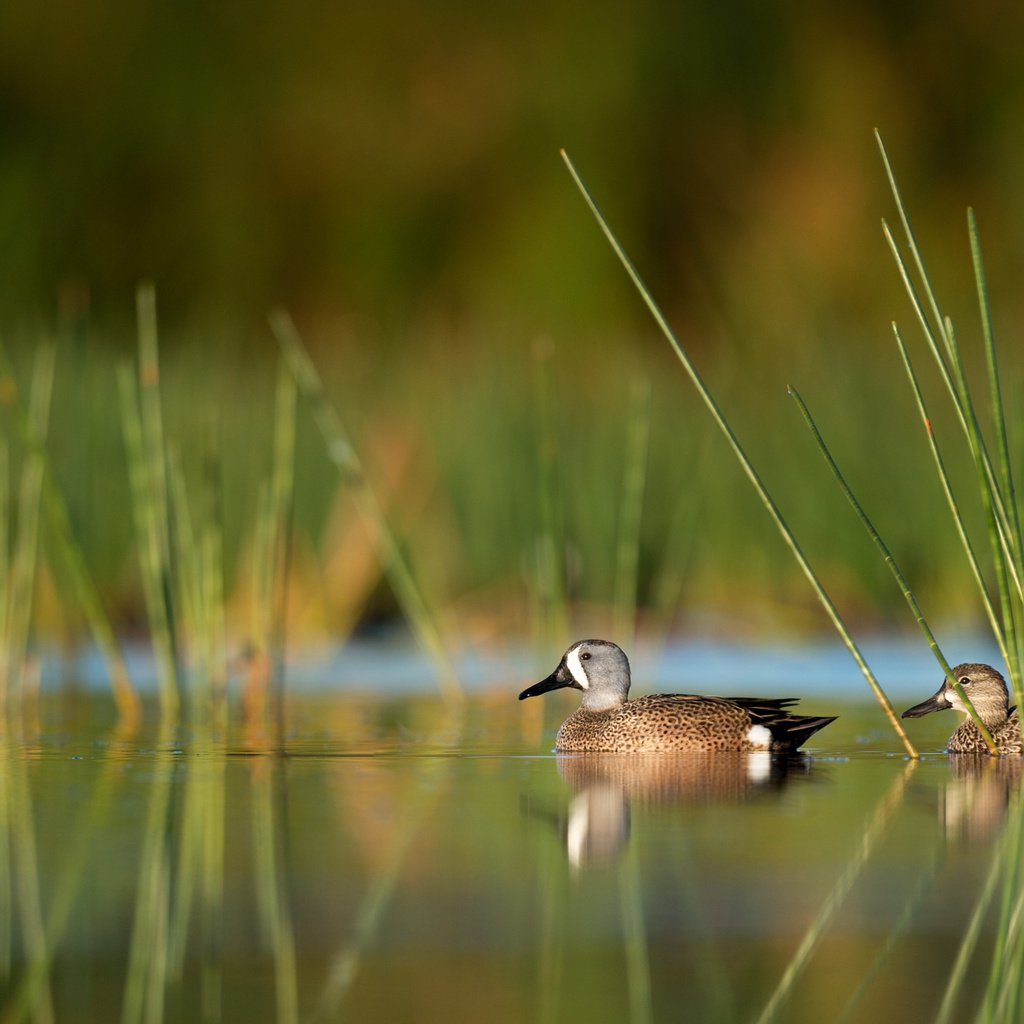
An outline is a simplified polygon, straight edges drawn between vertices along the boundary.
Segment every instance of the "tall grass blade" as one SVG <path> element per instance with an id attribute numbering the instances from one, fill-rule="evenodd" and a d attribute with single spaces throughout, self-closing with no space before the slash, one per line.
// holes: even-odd
<path id="1" fill-rule="evenodd" d="M 967 381 L 962 355 L 951 320 L 942 314 L 922 258 L 884 144 L 876 130 L 876 138 L 913 261 L 930 309 L 930 316 L 920 301 L 909 269 L 887 225 L 882 226 L 922 329 L 951 399 L 975 465 L 1000 597 L 1000 623 L 996 631 L 1018 701 L 1022 695 L 1021 660 L 1024 647 L 1022 620 L 1024 601 L 1024 546 L 1009 461 L 990 310 L 976 222 L 969 211 L 968 222 L 976 284 L 979 299 L 988 370 L 990 396 L 1000 468 L 997 472 L 988 451 Z M 937 347 L 936 336 L 942 340 L 942 351 Z"/>
<path id="2" fill-rule="evenodd" d="M 537 445 L 540 528 L 533 553 L 535 562 L 533 575 L 534 587 L 533 607 L 535 640 L 539 649 L 561 646 L 569 629 L 569 602 L 566 557 L 566 535 L 564 519 L 564 500 L 560 485 L 561 473 L 559 445 L 554 420 L 554 389 L 551 373 L 552 345 L 546 341 L 539 341 L 533 345 L 534 373 L 534 388 L 536 396 L 538 432 Z"/>
<path id="3" fill-rule="evenodd" d="M 260 488 L 252 549 L 252 592 L 248 668 L 244 694 L 245 712 L 250 725 L 265 727 L 271 686 L 275 694 L 274 709 L 279 748 L 282 743 L 284 715 L 284 676 L 290 543 L 293 506 L 297 384 L 282 353 L 279 364 L 276 387 L 273 456 L 270 478 Z"/>
<path id="4" fill-rule="evenodd" d="M 826 463 L 833 474 L 842 492 L 878 549 L 890 570 L 945 676 L 952 684 L 976 725 L 991 753 L 998 754 L 997 749 L 989 731 L 975 709 L 948 662 L 945 658 L 912 590 L 893 555 L 853 493 L 820 432 L 806 404 L 796 389 L 789 386 L 789 393 L 796 403 Z M 887 712 L 896 715 L 890 704 Z"/>
<path id="5" fill-rule="evenodd" d="M 274 687 L 274 719 L 278 746 L 283 747 L 285 711 L 285 655 L 287 620 L 287 602 L 294 494 L 297 388 L 297 380 L 282 358 L 277 381 L 273 464 L 269 491 L 271 559 L 268 595 L 272 603 L 268 605 L 270 616 L 266 624 L 267 663 L 270 668 L 269 683 Z"/>
<path id="6" fill-rule="evenodd" d="M 868 683 L 909 756 L 916 757 L 917 752 L 892 709 L 891 704 L 853 639 L 834 604 L 816 575 L 781 513 L 739 442 L 716 402 L 629 258 L 621 246 L 564 149 L 561 154 L 573 179 L 610 244 L 664 336 L 669 342 L 752 485 L 812 587 L 818 599 Z"/>
<path id="7" fill-rule="evenodd" d="M 156 658 L 161 709 L 165 716 L 177 715 L 179 703 L 175 648 L 168 599 L 166 564 L 161 547 L 161 537 L 166 531 L 161 524 L 167 508 L 156 507 L 161 498 L 161 490 L 153 484 L 144 434 L 138 386 L 130 366 L 123 364 L 119 371 L 124 436 L 127 455 L 141 576 Z"/>
<path id="8" fill-rule="evenodd" d="M 271 317 L 271 327 L 282 348 L 300 389 L 313 408 L 313 415 L 325 442 L 328 456 L 344 483 L 351 487 L 356 500 L 373 533 L 381 561 L 396 597 L 425 650 L 431 655 L 437 668 L 439 689 L 444 698 L 459 701 L 464 694 L 438 627 L 417 583 L 411 566 L 385 516 L 381 505 L 366 478 L 361 462 L 335 409 L 327 399 L 321 379 L 292 320 L 284 310 L 278 310 Z"/>
<path id="9" fill-rule="evenodd" d="M 967 213 L 969 238 L 976 285 L 988 375 L 993 424 L 996 440 L 1000 480 L 1007 503 L 1017 550 L 1024 550 L 1022 538 L 1020 512 L 1017 504 L 1010 457 L 1004 406 L 1000 382 L 994 332 L 988 293 L 988 289 L 976 218 L 973 209 L 969 208 Z"/>
<path id="10" fill-rule="evenodd" d="M 55 363 L 55 349 L 51 343 L 37 348 L 29 401 L 27 424 L 31 444 L 24 463 L 19 485 L 17 523 L 10 577 L 10 593 L 8 599 L 6 633 L 11 669 L 11 678 L 19 683 L 17 696 L 21 696 L 21 685 L 28 655 L 38 562 L 40 507 L 45 465 L 43 455 L 46 443 Z"/>
<path id="11" fill-rule="evenodd" d="M 1009 520 L 972 404 L 951 322 L 943 319 L 936 326 L 931 323 L 919 297 L 908 267 L 887 225 L 883 220 L 883 232 L 891 250 L 924 334 L 928 346 L 938 367 L 967 440 L 980 477 L 980 492 L 986 505 L 986 514 L 992 521 L 1002 544 L 1009 535 Z M 895 190 L 894 195 L 912 245 L 916 247 L 900 194 Z M 925 279 L 924 285 L 928 294 L 933 294 L 930 283 Z M 940 349 L 936 340 L 936 334 L 941 338 L 945 354 Z M 891 184 L 895 187 L 894 180 L 890 177 Z"/>
<path id="12" fill-rule="evenodd" d="M 887 225 L 883 220 L 883 232 L 893 255 L 928 345 L 949 394 L 959 422 L 966 438 L 980 478 L 980 492 L 986 505 L 986 515 L 991 519 L 1001 538 L 1009 536 L 1008 517 L 997 484 L 989 456 L 980 432 L 956 346 L 951 323 L 947 319 L 937 329 L 948 355 L 942 355 L 935 338 L 935 330 L 928 319 L 901 252 Z"/>
<path id="13" fill-rule="evenodd" d="M 1010 527 L 1014 540 L 1014 547 L 1020 559 L 1024 559 L 1024 540 L 1012 469 L 1006 425 L 1006 418 L 1000 382 L 994 332 L 977 222 L 973 209 L 968 208 L 968 227 L 988 374 L 993 426 L 996 437 L 1000 484 L 1010 515 Z M 1014 606 L 1016 614 L 1012 636 L 1016 639 L 1014 658 L 1006 658 L 1018 700 L 1024 695 L 1024 679 L 1021 674 L 1024 663 L 1024 628 L 1020 622 L 1021 608 Z"/>
<path id="14" fill-rule="evenodd" d="M 651 408 L 651 389 L 649 381 L 637 379 L 631 389 L 625 458 L 617 535 L 614 595 L 614 635 L 631 646 L 635 637 L 638 596 L 638 572 L 644 492 L 647 471 Z"/>
<path id="15" fill-rule="evenodd" d="M 56 485 L 51 463 L 46 455 L 34 442 L 27 418 L 18 401 L 11 361 L 4 347 L 0 343 L 0 376 L 12 385 L 5 389 L 10 395 L 11 414 L 17 434 L 26 452 L 39 451 L 44 466 L 42 499 L 50 543 L 68 575 L 70 586 L 86 618 L 95 643 L 106 668 L 120 720 L 129 729 L 137 723 L 141 712 L 141 702 L 129 676 L 109 618 L 106 613 L 82 552 L 72 530 L 66 502 Z"/>
<path id="16" fill-rule="evenodd" d="M 10 622 L 11 603 L 10 599 L 11 583 L 10 579 L 12 519 L 10 450 L 5 441 L 0 440 L 0 740 L 5 736 L 5 730 L 2 725 L 6 712 L 9 687 L 14 668 L 14 654 L 11 643 Z"/>
<path id="17" fill-rule="evenodd" d="M 979 560 L 966 528 L 965 522 L 932 427 L 932 423 L 919 381 L 898 326 L 894 322 L 893 327 L 895 337 L 923 426 L 937 474 L 959 538 L 966 555 L 994 637 L 999 645 L 1005 662 L 1009 663 L 1004 634 L 985 582 Z"/>

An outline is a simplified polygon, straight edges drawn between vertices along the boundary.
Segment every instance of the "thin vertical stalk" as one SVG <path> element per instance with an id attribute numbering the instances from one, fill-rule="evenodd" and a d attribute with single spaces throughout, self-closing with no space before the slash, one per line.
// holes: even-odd
<path id="1" fill-rule="evenodd" d="M 1009 543 L 1009 520 L 985 444 L 980 432 L 957 352 L 951 323 L 947 320 L 933 328 L 923 307 L 905 261 L 886 223 L 883 220 L 883 232 L 892 252 L 909 297 L 916 313 L 926 341 L 946 386 L 959 422 L 966 438 L 979 475 L 980 494 L 986 506 L 986 513 L 1002 543 Z M 937 330 L 948 353 L 953 353 L 957 357 L 942 355 L 935 337 Z M 902 202 L 897 193 L 897 200 L 902 212 Z M 1012 562 L 1013 558 L 1007 549 L 1007 557 Z M 926 281 L 926 288 L 930 291 L 930 284 Z M 1019 581 L 1021 573 L 1015 572 Z"/>
<path id="2" fill-rule="evenodd" d="M 270 492 L 273 529 L 272 536 L 272 569 L 270 593 L 273 601 L 268 637 L 271 672 L 269 680 L 274 689 L 274 720 L 278 747 L 283 749 L 285 725 L 285 649 L 287 633 L 288 598 L 294 489 L 297 390 L 298 382 L 283 361 L 279 368 L 275 405 L 274 453 Z"/>
<path id="3" fill-rule="evenodd" d="M 910 757 L 917 757 L 917 752 L 892 709 L 891 704 L 852 637 L 837 609 L 807 559 L 773 499 L 750 461 L 716 402 L 631 261 L 618 241 L 564 149 L 561 155 L 572 177 L 603 232 L 661 331 L 670 344 L 697 390 L 706 407 L 728 443 L 744 472 L 796 560 L 833 625 L 867 681 L 890 723 Z"/>
<path id="4" fill-rule="evenodd" d="M 835 461 L 808 408 L 797 390 L 790 386 L 789 393 L 796 403 L 826 463 L 833 474 L 841 490 L 878 549 L 900 588 L 904 598 L 946 678 L 950 681 L 978 729 L 991 754 L 996 755 L 998 751 L 989 731 L 980 717 L 943 654 L 910 586 L 890 550 L 856 498 Z M 890 704 L 889 711 L 896 715 Z"/>
<path id="5" fill-rule="evenodd" d="M 650 431 L 651 389 L 649 381 L 637 379 L 632 386 L 617 536 L 614 599 L 614 633 L 620 643 L 632 644 L 635 637 L 640 539 Z"/>
<path id="6" fill-rule="evenodd" d="M 930 312 L 926 311 L 913 282 L 911 272 L 886 224 L 882 227 L 917 316 L 963 429 L 978 477 L 979 493 L 983 506 L 1000 600 L 998 615 L 986 607 L 1009 672 L 1012 687 L 1018 702 L 1024 698 L 1024 680 L 1021 675 L 1024 658 L 1024 544 L 1011 469 L 990 306 L 974 211 L 968 211 L 968 229 L 985 349 L 992 420 L 996 439 L 997 468 L 988 452 L 966 377 L 962 355 L 951 320 L 941 313 L 884 146 L 877 132 L 876 137 L 902 226 Z M 986 596 L 988 591 L 979 581 L 979 590 Z M 940 352 L 936 337 L 943 343 Z"/>
<path id="7" fill-rule="evenodd" d="M 152 485 L 152 479 L 147 462 L 137 383 L 129 366 L 121 365 L 119 376 L 122 404 L 123 424 L 142 581 L 155 651 L 161 707 L 164 716 L 176 716 L 179 705 L 175 652 L 167 597 L 165 567 L 160 548 L 161 519 L 165 511 L 155 508 L 159 493 Z"/>
<path id="8" fill-rule="evenodd" d="M 37 349 L 28 408 L 27 427 L 32 443 L 26 456 L 19 485 L 17 523 L 10 577 L 10 594 L 8 599 L 6 633 L 10 658 L 10 678 L 19 682 L 18 696 L 28 652 L 38 562 L 40 505 L 45 467 L 41 453 L 45 450 L 54 373 L 55 351 L 51 343 Z"/>
<path id="9" fill-rule="evenodd" d="M 566 545 L 563 496 L 560 486 L 560 452 L 554 420 L 553 386 L 551 376 L 552 345 L 546 342 L 538 342 L 533 346 L 535 390 L 538 413 L 537 419 L 539 431 L 537 445 L 540 528 L 535 547 L 534 595 L 535 639 L 540 650 L 562 645 L 569 628 L 568 586 L 565 559 Z"/>
<path id="10" fill-rule="evenodd" d="M 409 562 L 388 522 L 381 505 L 366 478 L 363 467 L 337 412 L 327 399 L 319 373 L 309 355 L 293 322 L 285 311 L 279 309 L 271 316 L 271 327 L 281 346 L 300 389 L 313 407 L 313 414 L 325 443 L 328 456 L 344 483 L 350 486 L 362 513 L 371 527 L 381 562 L 402 609 L 424 648 L 432 657 L 438 672 L 438 684 L 442 697 L 453 701 L 462 699 L 463 692 L 435 619 L 423 596 Z"/>
<path id="11" fill-rule="evenodd" d="M 221 735 L 226 727 L 227 709 L 227 688 L 226 621 L 225 601 L 221 463 L 219 457 L 219 434 L 214 420 L 203 448 L 200 492 L 201 520 L 197 535 L 200 576 L 199 591 L 204 614 L 202 640 L 207 677 L 207 685 L 213 718 Z"/>
<path id="12" fill-rule="evenodd" d="M 982 574 L 980 563 L 967 531 L 959 504 L 953 491 L 951 481 L 932 428 L 932 424 L 917 375 L 897 325 L 893 324 L 894 334 L 924 429 L 939 480 L 956 529 L 967 558 L 994 636 L 999 646 L 1005 662 L 1010 663 L 1002 629 Z"/>
<path id="13" fill-rule="evenodd" d="M 11 602 L 10 598 L 11 528 L 10 451 L 5 441 L 0 441 L 0 723 L 6 713 L 9 683 L 14 671 L 14 653 L 11 642 L 10 621 Z M 0 740 L 6 731 L 0 726 Z"/>
<path id="14" fill-rule="evenodd" d="M 1000 479 L 1004 490 L 1017 550 L 1024 550 L 1024 541 L 1022 537 L 1020 512 L 1017 504 L 1010 457 L 1005 415 L 999 376 L 994 333 L 985 272 L 976 218 L 973 209 L 969 208 L 967 214 L 970 243 L 984 344 L 990 391 L 993 424 L 996 435 L 996 444 Z"/>
<path id="15" fill-rule="evenodd" d="M 56 486 L 51 464 L 45 452 L 34 442 L 27 418 L 18 401 L 16 388 L 12 388 L 12 416 L 18 436 L 26 452 L 38 451 L 44 466 L 42 499 L 50 544 L 69 576 L 70 589 L 78 600 L 106 669 L 121 723 L 129 730 L 138 722 L 141 712 L 141 702 L 129 676 L 108 615 L 105 610 L 81 549 L 72 530 L 66 502 Z M 0 343 L 0 376 L 13 380 L 11 362 L 5 348 Z"/>
<path id="16" fill-rule="evenodd" d="M 284 672 L 291 520 L 294 496 L 294 474 L 297 386 L 295 378 L 282 354 L 276 385 L 273 455 L 270 479 L 261 486 L 253 541 L 250 669 L 245 696 L 247 713 L 252 720 L 262 718 L 268 709 L 268 689 L 274 686 L 278 739 L 283 731 Z"/>

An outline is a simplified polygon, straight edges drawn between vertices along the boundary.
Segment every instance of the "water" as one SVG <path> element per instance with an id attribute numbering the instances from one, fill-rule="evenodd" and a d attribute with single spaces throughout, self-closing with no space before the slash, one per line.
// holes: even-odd
<path id="1" fill-rule="evenodd" d="M 519 704 L 503 692 L 474 698 L 457 713 L 427 695 L 392 698 L 306 696 L 290 703 L 283 754 L 265 733 L 236 725 L 225 744 L 213 744 L 186 727 L 118 735 L 103 696 L 52 699 L 13 723 L 0 747 L 0 1018 L 66 1021 L 560 1021 L 837 1021 L 931 1020 L 937 1012 L 995 854 L 1015 821 L 1019 760 L 964 766 L 934 752 L 910 763 L 874 706 L 840 705 L 841 719 L 816 736 L 811 756 L 784 764 L 747 759 L 556 757 L 549 752 L 554 729 L 572 696 Z M 951 1020 L 972 1019 L 982 997 L 998 922 L 999 891 L 983 918 Z M 949 713 L 923 720 L 913 734 L 925 750 L 938 751 L 955 722 Z"/>

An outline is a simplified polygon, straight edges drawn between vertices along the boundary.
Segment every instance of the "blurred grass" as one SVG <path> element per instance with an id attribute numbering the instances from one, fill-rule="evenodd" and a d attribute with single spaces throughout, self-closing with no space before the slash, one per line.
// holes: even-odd
<path id="1" fill-rule="evenodd" d="M 551 344 L 546 366 L 549 411 L 543 414 L 534 383 L 535 357 L 513 337 L 465 348 L 465 358 L 446 362 L 447 338 L 430 338 L 399 358 L 370 353 L 344 359 L 321 346 L 314 352 L 329 398 L 346 416 L 353 443 L 430 607 L 451 637 L 527 636 L 538 545 L 556 515 L 564 542 L 564 581 L 574 618 L 610 626 L 625 586 L 623 558 L 635 563 L 640 626 L 653 618 L 667 628 L 685 628 L 695 614 L 720 619 L 725 627 L 746 632 L 812 632 L 826 629 L 787 553 L 749 497 L 746 483 L 671 366 L 657 352 L 639 362 L 631 336 L 605 337 L 584 360 L 573 343 Z M 966 570 L 954 531 L 940 511 L 945 500 L 914 442 L 893 445 L 893 436 L 918 436 L 897 356 L 887 368 L 861 345 L 830 343 L 781 368 L 771 352 L 752 355 L 736 370 L 706 358 L 705 367 L 760 470 L 844 612 L 859 625 L 911 628 L 898 592 L 839 496 L 822 487 L 815 452 L 789 442 L 799 431 L 788 408 L 783 374 L 815 395 L 820 425 L 932 619 L 977 625 L 981 614 L 961 584 Z M 161 353 L 161 397 L 165 434 L 182 453 L 179 488 L 201 497 L 210 458 L 219 479 L 226 612 L 236 646 L 251 599 L 251 560 L 261 488 L 271 472 L 276 374 L 273 338 L 266 337 L 267 356 L 239 362 L 198 339 L 173 342 Z M 128 636 L 144 628 L 142 589 L 133 551 L 129 487 L 116 392 L 117 346 L 64 340 L 58 346 L 49 454 L 76 540 L 118 630 Z M 359 562 L 369 543 L 350 492 L 331 469 L 309 415 L 297 416 L 294 469 L 294 547 L 289 572 L 289 636 L 305 641 L 393 619 L 399 607 L 377 564 Z M 39 635 L 74 643 L 86 626 L 64 590 L 61 562 L 47 554 L 36 619 Z M 645 376 L 652 379 L 642 501 L 639 491 L 640 451 L 628 380 Z M 1011 426 L 1020 358 L 1007 350 L 1004 371 Z M 557 443 L 557 486 L 543 483 L 537 453 Z M 27 387 L 32 345 L 14 349 L 18 386 Z M 948 446 L 953 481 L 971 481 L 972 469 Z M 981 523 L 981 510 L 965 502 L 968 522 Z M 665 573 L 686 572 L 666 594 Z M 210 452 L 210 422 L 217 421 L 217 441 Z M 20 470 L 17 446 L 12 449 L 12 475 Z M 621 534 L 623 511 L 630 537 Z"/>
<path id="2" fill-rule="evenodd" d="M 848 618 L 890 627 L 900 598 L 835 496 L 815 493 L 812 453 L 790 451 L 784 387 L 791 381 L 820 409 L 821 427 L 931 616 L 978 621 L 938 493 L 915 452 L 891 443 L 915 427 L 887 326 L 906 304 L 878 241 L 874 214 L 887 200 L 869 132 L 883 124 L 935 261 L 931 269 L 958 323 L 973 302 L 948 211 L 970 197 L 986 232 L 987 271 L 1002 327 L 1024 319 L 1021 251 L 1011 226 L 1021 219 L 1023 67 L 1005 40 L 1018 38 L 1024 13 L 992 3 L 935 13 L 873 0 L 853 11 L 649 4 L 632 10 L 606 4 L 582 25 L 574 8 L 556 2 L 542 19 L 450 4 L 359 9 L 309 5 L 299 19 L 270 5 L 218 11 L 200 26 L 194 12 L 103 0 L 88 11 L 66 1 L 47 8 L 12 0 L 0 14 L 0 233 L 12 258 L 0 283 L 0 328 L 23 389 L 38 341 L 54 332 L 59 342 L 50 453 L 84 561 L 121 633 L 147 625 L 139 578 L 128 549 L 129 492 L 114 385 L 117 362 L 136 348 L 131 299 L 140 278 L 155 280 L 160 300 L 162 417 L 182 461 L 173 487 L 198 507 L 196 549 L 223 546 L 226 616 L 235 642 L 247 613 L 262 483 L 270 473 L 277 348 L 264 323 L 268 307 L 290 309 L 431 610 L 441 611 L 445 631 L 481 635 L 564 634 L 577 620 L 627 631 L 633 587 L 643 627 L 674 628 L 699 610 L 751 631 L 823 629 L 800 581 L 692 402 L 627 285 L 599 248 L 555 154 L 565 144 L 592 173 L 595 191 L 617 197 L 616 225 Z M 395 617 L 398 606 L 351 500 L 326 466 L 313 423 L 296 418 L 295 527 L 285 590 L 289 636 L 337 635 Z M 72 582 L 44 536 L 38 632 L 71 642 L 84 632 L 80 614 L 58 597 Z M 631 379 L 652 380 L 646 462 L 627 396 Z M 1022 359 L 1010 352 L 1001 371 L 1012 426 Z M 544 395 L 536 384 L 538 347 L 546 349 Z M 1010 428 L 1010 461 L 1022 443 Z"/>

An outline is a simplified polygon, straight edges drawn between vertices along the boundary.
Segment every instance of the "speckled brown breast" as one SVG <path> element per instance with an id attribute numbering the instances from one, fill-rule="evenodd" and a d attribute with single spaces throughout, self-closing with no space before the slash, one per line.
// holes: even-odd
<path id="1" fill-rule="evenodd" d="M 949 753 L 988 753 L 988 748 L 975 722 L 969 716 L 952 734 L 946 748 Z M 1024 750 L 1022 742 L 1020 723 L 1017 710 L 1013 709 L 1007 721 L 1000 727 L 992 732 L 992 738 L 1000 754 L 1013 754 L 1020 755 Z"/>
<path id="2" fill-rule="evenodd" d="M 790 715 L 785 709 L 795 701 L 791 699 L 768 700 L 736 699 L 689 695 L 653 695 L 639 698 L 607 711 L 596 713 L 580 708 L 569 716 L 558 731 L 555 749 L 562 751 L 631 753 L 636 752 L 693 751 L 743 751 L 755 749 L 747 737 L 752 725 L 759 724 L 773 731 L 778 749 L 794 748 L 807 736 L 832 720 Z M 785 737 L 793 729 L 800 737 L 789 743 Z"/>

